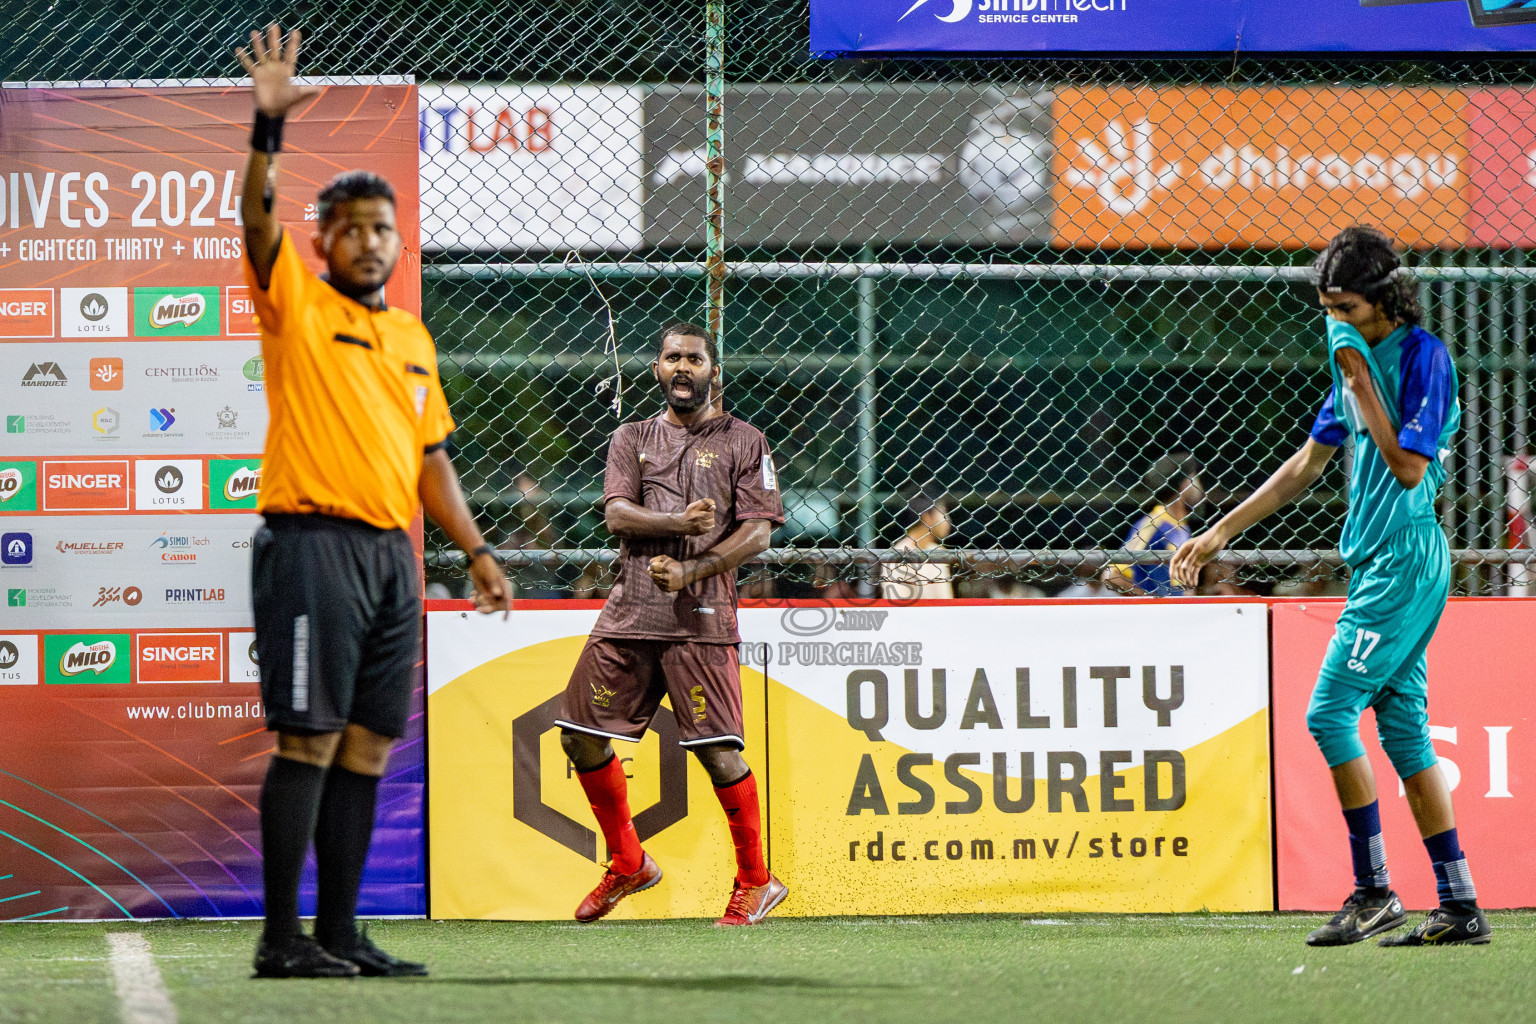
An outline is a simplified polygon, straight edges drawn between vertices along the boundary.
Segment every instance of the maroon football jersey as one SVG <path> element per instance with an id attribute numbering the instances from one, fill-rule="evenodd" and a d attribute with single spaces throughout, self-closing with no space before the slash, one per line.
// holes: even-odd
<path id="1" fill-rule="evenodd" d="M 716 643 L 739 643 L 735 572 L 716 574 L 669 595 L 657 587 L 647 572 L 651 558 L 663 554 L 683 562 L 699 557 L 747 520 L 762 519 L 782 525 L 784 518 L 774 464 L 762 432 L 726 413 L 689 428 L 668 422 L 664 414 L 622 425 L 612 437 L 607 459 L 603 503 L 622 497 L 653 511 L 681 513 L 694 500 L 715 499 L 715 528 L 695 536 L 638 539 L 620 538 L 619 575 L 591 635 L 615 639 L 687 640 Z"/>

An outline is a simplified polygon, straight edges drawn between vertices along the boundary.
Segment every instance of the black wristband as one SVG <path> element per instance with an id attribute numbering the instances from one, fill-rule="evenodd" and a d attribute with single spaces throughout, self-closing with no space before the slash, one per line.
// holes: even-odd
<path id="1" fill-rule="evenodd" d="M 281 151 L 284 116 L 271 117 L 258 109 L 255 118 L 251 140 L 251 150 L 272 155 Z"/>
<path id="2" fill-rule="evenodd" d="M 482 555 L 491 555 L 495 560 L 495 552 L 489 544 L 482 543 L 469 553 L 469 558 L 471 562 Z"/>

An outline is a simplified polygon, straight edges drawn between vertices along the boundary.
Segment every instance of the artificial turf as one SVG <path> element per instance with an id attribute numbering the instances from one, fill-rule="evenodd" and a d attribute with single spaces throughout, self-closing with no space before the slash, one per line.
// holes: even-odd
<path id="1" fill-rule="evenodd" d="M 390 921 L 373 923 L 372 935 L 384 949 L 429 963 L 433 976 L 423 979 L 328 981 L 250 981 L 255 922 L 28 923 L 0 926 L 0 1021 L 120 1021 L 105 936 L 110 931 L 136 931 L 146 935 L 182 1022 L 356 1022 L 517 1021 L 632 1024 L 704 1021 L 1116 1021 L 1327 1022 L 1455 1019 L 1508 1021 L 1536 1019 L 1536 912 L 1494 913 L 1494 941 L 1483 947 L 1389 950 L 1370 944 L 1314 950 L 1301 941 L 1319 915 L 1009 916 L 773 920 L 749 929 L 715 929 L 700 921 L 623 922 L 595 924 Z"/>

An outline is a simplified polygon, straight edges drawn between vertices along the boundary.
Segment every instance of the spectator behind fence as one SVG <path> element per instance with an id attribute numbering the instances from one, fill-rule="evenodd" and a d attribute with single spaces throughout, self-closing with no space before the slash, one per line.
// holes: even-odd
<path id="1" fill-rule="evenodd" d="M 953 599 L 952 568 L 948 563 L 928 562 L 887 562 L 882 565 L 882 595 L 887 601 Z M 944 540 L 953 530 L 944 496 L 933 497 L 926 491 L 920 491 L 909 501 L 907 519 L 910 524 L 905 533 L 892 547 L 899 551 L 917 550 L 926 551 L 942 550 Z"/>
<path id="2" fill-rule="evenodd" d="M 1152 494 L 1152 509 L 1137 519 L 1128 533 L 1123 546 L 1128 551 L 1176 551 L 1191 535 L 1186 525 L 1190 512 L 1206 497 L 1200 478 L 1201 467 L 1190 453 L 1176 452 L 1162 456 L 1143 477 L 1143 488 Z M 1102 580 L 1112 591 L 1128 596 L 1178 596 L 1185 592 L 1172 584 L 1168 563 L 1150 564 L 1112 564 L 1105 567 Z"/>

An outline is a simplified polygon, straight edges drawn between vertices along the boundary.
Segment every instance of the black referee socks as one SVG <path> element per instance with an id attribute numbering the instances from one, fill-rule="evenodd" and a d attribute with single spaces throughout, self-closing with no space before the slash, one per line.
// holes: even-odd
<path id="1" fill-rule="evenodd" d="M 267 942 L 280 944 L 300 934 L 298 911 L 298 891 L 304 859 L 315 829 L 326 773 L 324 769 L 308 763 L 275 756 L 271 760 L 260 797 L 260 810 L 266 923 L 263 937 Z"/>
<path id="2" fill-rule="evenodd" d="M 315 936 L 322 946 L 334 953 L 349 950 L 356 942 L 355 914 L 360 884 L 372 837 L 379 777 L 355 773 L 333 764 L 326 777 L 314 834 L 318 869 L 318 899 Z"/>

